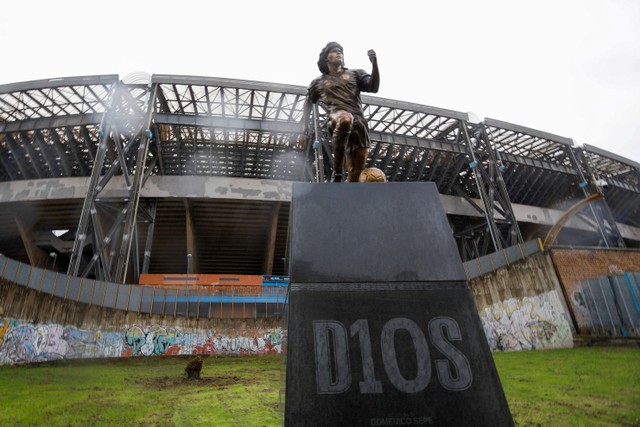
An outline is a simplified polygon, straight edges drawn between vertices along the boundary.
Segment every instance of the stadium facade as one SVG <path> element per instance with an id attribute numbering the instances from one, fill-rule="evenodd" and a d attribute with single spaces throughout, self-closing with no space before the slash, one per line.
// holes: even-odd
<path id="1" fill-rule="evenodd" d="M 289 209 L 292 183 L 322 181 L 332 172 L 331 149 L 322 129 L 327 115 L 321 104 L 316 112 L 319 148 L 302 144 L 301 125 L 306 87 L 206 77 L 137 74 L 128 76 L 106 75 L 60 78 L 0 85 L 0 253 L 9 258 L 41 268 L 116 283 L 140 283 L 141 275 L 185 273 L 255 275 L 286 275 Z M 609 248 L 640 247 L 640 164 L 619 155 L 588 145 L 577 147 L 571 139 L 493 119 L 474 120 L 466 113 L 382 98 L 362 96 L 372 144 L 366 166 L 380 168 L 391 182 L 435 181 L 463 261 L 474 259 L 536 238 L 553 237 L 549 243 Z"/>

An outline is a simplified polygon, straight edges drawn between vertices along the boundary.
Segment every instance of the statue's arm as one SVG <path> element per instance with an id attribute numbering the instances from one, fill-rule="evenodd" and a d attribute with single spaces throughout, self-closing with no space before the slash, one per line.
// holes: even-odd
<path id="1" fill-rule="evenodd" d="M 372 49 L 367 52 L 367 53 L 372 64 L 372 69 L 371 76 L 369 80 L 369 91 L 375 93 L 378 91 L 380 82 L 380 77 L 377 58 L 375 51 Z"/>

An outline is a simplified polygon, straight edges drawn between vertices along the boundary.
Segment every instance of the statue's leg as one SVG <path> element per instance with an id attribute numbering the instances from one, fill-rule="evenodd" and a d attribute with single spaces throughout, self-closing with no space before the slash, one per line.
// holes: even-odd
<path id="1" fill-rule="evenodd" d="M 333 131 L 332 140 L 334 159 L 334 165 L 333 182 L 341 182 L 343 181 L 345 157 L 348 139 L 351 132 L 347 132 L 337 129 Z"/>
<path id="2" fill-rule="evenodd" d="M 358 182 L 360 174 L 361 174 L 365 167 L 368 151 L 366 147 L 358 147 L 351 150 L 348 156 L 348 182 Z"/>
<path id="3" fill-rule="evenodd" d="M 333 123 L 332 142 L 334 158 L 334 172 L 332 182 L 342 182 L 344 179 L 344 167 L 345 157 L 353 120 L 353 116 L 349 113 L 345 111 L 339 111 L 331 114 L 330 118 Z"/>

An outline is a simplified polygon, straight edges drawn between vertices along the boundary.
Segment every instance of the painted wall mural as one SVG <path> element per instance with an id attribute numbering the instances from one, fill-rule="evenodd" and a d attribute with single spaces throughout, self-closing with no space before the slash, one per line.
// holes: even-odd
<path id="1" fill-rule="evenodd" d="M 484 330 L 490 347 L 492 351 L 545 349 L 556 348 L 569 348 L 573 346 L 573 338 L 570 325 L 564 314 L 564 309 L 556 291 L 551 291 L 537 296 L 508 299 L 484 308 L 480 315 Z"/>
<path id="2" fill-rule="evenodd" d="M 200 330 L 182 330 L 178 328 L 159 325 L 127 325 L 119 332 L 108 332 L 99 330 L 79 329 L 73 326 L 65 326 L 58 324 L 38 324 L 24 323 L 14 319 L 0 319 L 0 365 L 48 361 L 63 359 L 88 358 L 207 354 L 211 355 L 252 354 L 263 354 L 280 353 L 284 332 L 282 328 L 255 328 L 252 334 L 239 334 L 231 328 Z"/>

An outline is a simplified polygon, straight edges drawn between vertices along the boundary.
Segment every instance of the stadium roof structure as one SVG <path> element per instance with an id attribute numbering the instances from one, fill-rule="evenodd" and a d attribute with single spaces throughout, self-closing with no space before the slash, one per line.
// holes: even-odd
<path id="1" fill-rule="evenodd" d="M 20 261 L 111 281 L 135 283 L 140 273 L 185 273 L 285 274 L 291 189 L 294 182 L 323 181 L 332 171 L 331 152 L 323 127 L 327 114 L 321 104 L 317 110 L 319 151 L 303 143 L 301 123 L 307 88 L 297 86 L 207 77 L 166 75 L 136 76 L 99 75 L 51 79 L 0 86 L 0 253 Z M 364 95 L 362 99 L 372 141 L 367 166 L 380 168 L 390 181 L 432 181 L 437 185 L 463 260 L 471 259 L 535 237 L 543 237 L 569 207 L 596 193 L 602 196 L 579 213 L 556 239 L 561 243 L 612 247 L 640 245 L 640 164 L 589 145 L 577 147 L 571 139 L 489 118 L 477 123 L 466 113 Z"/>

